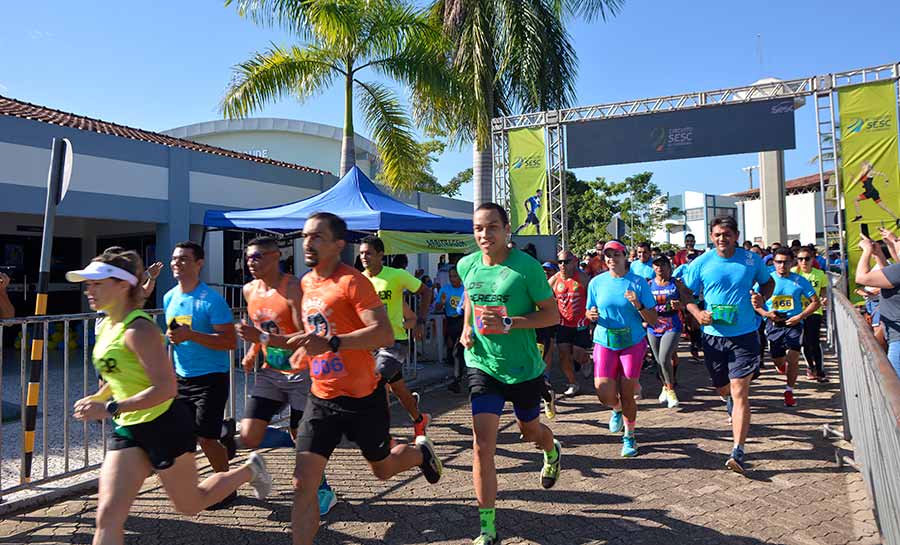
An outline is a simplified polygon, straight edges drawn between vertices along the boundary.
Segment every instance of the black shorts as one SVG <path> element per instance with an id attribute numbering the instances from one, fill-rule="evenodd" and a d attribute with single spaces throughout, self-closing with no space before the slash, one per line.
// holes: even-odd
<path id="1" fill-rule="evenodd" d="M 284 408 L 285 402 L 262 397 L 251 396 L 247 399 L 244 414 L 244 418 L 255 419 L 271 422 L 272 418 Z M 296 429 L 303 416 L 304 411 L 290 407 L 290 428 Z"/>
<path id="2" fill-rule="evenodd" d="M 751 332 L 743 335 L 732 337 L 717 336 L 704 333 L 702 339 L 704 360 L 713 384 L 717 388 L 727 385 L 731 379 L 741 378 L 754 374 L 760 367 L 760 341 L 757 332 Z"/>
<path id="3" fill-rule="evenodd" d="M 521 383 L 513 384 L 504 383 L 482 370 L 477 368 L 469 367 L 467 371 L 470 395 L 473 416 L 484 412 L 500 415 L 506 402 L 511 402 L 517 419 L 523 422 L 529 422 L 539 416 L 543 395 L 546 389 L 544 376 L 540 375 L 533 379 Z"/>
<path id="4" fill-rule="evenodd" d="M 445 336 L 453 340 L 454 342 L 458 342 L 462 333 L 464 316 L 457 316 L 455 317 L 446 317 L 445 328 Z"/>
<path id="5" fill-rule="evenodd" d="M 800 351 L 802 345 L 803 325 L 799 324 L 791 327 L 781 325 L 781 326 L 770 320 L 767 320 L 765 333 L 769 344 L 769 349 L 773 358 L 784 358 L 788 350 Z"/>
<path id="6" fill-rule="evenodd" d="M 589 331 L 587 327 L 578 328 L 560 325 L 556 333 L 556 344 L 570 344 L 588 350 L 593 350 L 593 342 Z"/>
<path id="7" fill-rule="evenodd" d="M 557 335 L 557 331 L 559 326 L 554 325 L 549 327 L 535 329 L 537 344 L 548 346 Z"/>
<path id="8" fill-rule="evenodd" d="M 195 377 L 177 377 L 178 389 L 178 397 L 183 400 L 194 412 L 194 427 L 196 435 L 203 438 L 216 439 L 220 438 L 225 409 L 229 393 L 229 379 L 227 373 L 212 373 Z"/>
<path id="9" fill-rule="evenodd" d="M 140 448 L 146 453 L 154 470 L 159 471 L 170 468 L 181 454 L 196 452 L 196 439 L 193 426 L 192 412 L 190 406 L 182 400 L 176 398 L 167 410 L 152 421 L 128 426 L 111 426 L 112 432 L 107 442 L 107 449 L 111 451 L 132 448 Z"/>
<path id="10" fill-rule="evenodd" d="M 313 452 L 328 459 L 344 437 L 356 443 L 365 459 L 371 462 L 377 462 L 386 458 L 390 453 L 390 418 L 386 392 L 384 388 L 378 387 L 370 395 L 363 398 L 340 397 L 332 399 L 321 399 L 310 393 L 297 436 L 296 447 L 298 452 Z"/>
<path id="11" fill-rule="evenodd" d="M 538 226 L 540 222 L 539 219 L 535 213 L 532 212 L 528 213 L 528 214 L 526 218 L 525 225 L 533 225 Z"/>

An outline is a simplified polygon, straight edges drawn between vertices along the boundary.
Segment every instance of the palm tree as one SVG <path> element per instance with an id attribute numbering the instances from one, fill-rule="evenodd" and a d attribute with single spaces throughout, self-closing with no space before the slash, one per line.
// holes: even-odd
<path id="1" fill-rule="evenodd" d="M 336 82 L 344 84 L 345 106 L 340 171 L 341 177 L 355 165 L 354 126 L 354 103 L 361 108 L 379 151 L 384 181 L 394 190 L 409 190 L 421 152 L 412 135 L 412 122 L 395 91 L 382 83 L 359 79 L 366 69 L 410 87 L 416 96 L 426 95 L 429 89 L 445 85 L 446 71 L 443 56 L 444 44 L 441 30 L 422 11 L 416 10 L 399 0 L 234 0 L 240 14 L 260 24 L 281 26 L 302 40 L 304 44 L 285 47 L 275 45 L 234 67 L 234 76 L 221 103 L 221 110 L 228 118 L 240 118 L 259 110 L 267 103 L 291 95 L 302 101 L 320 94 Z"/>
<path id="2" fill-rule="evenodd" d="M 460 80 L 454 90 L 455 98 L 442 97 L 425 108 L 419 108 L 417 113 L 429 123 L 443 128 L 459 142 L 471 141 L 473 145 L 474 206 L 491 199 L 492 156 L 491 145 L 491 119 L 518 111 L 558 109 L 570 105 L 574 97 L 577 58 L 564 25 L 564 19 L 579 16 L 589 20 L 599 18 L 604 20 L 618 12 L 625 0 L 436 0 L 431 9 L 432 17 L 441 22 L 452 47 L 450 61 Z"/>

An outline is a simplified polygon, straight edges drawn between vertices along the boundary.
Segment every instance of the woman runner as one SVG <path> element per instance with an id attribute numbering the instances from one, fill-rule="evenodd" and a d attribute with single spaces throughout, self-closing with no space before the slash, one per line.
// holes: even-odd
<path id="1" fill-rule="evenodd" d="M 655 325 L 647 327 L 647 338 L 653 355 L 659 366 L 663 381 L 663 387 L 659 399 L 659 403 L 667 403 L 668 408 L 677 408 L 679 403 L 675 390 L 675 366 L 677 362 L 676 351 L 683 326 L 679 312 L 682 307 L 682 292 L 686 289 L 680 280 L 672 278 L 672 267 L 668 257 L 662 255 L 653 260 L 652 265 L 656 276 L 650 281 L 650 290 L 656 302 L 655 309 L 658 317 Z"/>
<path id="2" fill-rule="evenodd" d="M 137 253 L 129 251 L 120 253 L 105 253 L 93 259 L 85 269 L 66 273 L 69 282 L 86 282 L 85 293 L 91 308 L 107 315 L 98 328 L 93 354 L 94 365 L 105 383 L 95 395 L 78 400 L 74 406 L 74 417 L 79 420 L 101 420 L 110 416 L 114 422 L 100 476 L 96 528 L 93 545 L 123 544 L 125 522 L 131 505 L 146 478 L 155 471 L 178 512 L 192 515 L 223 499 L 246 482 L 253 487 L 257 498 L 264 499 L 271 489 L 272 481 L 262 457 L 252 452 L 247 463 L 239 468 L 214 474 L 199 484 L 195 460 L 196 441 L 190 408 L 183 402 L 176 399 L 177 385 L 173 366 L 166 353 L 162 333 L 149 315 L 140 310 L 144 300 L 143 291 L 137 280 L 143 276 L 143 265 Z"/>

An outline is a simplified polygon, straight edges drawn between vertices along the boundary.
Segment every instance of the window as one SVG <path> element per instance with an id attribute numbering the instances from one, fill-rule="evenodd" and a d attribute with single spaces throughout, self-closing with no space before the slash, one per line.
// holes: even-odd
<path id="1" fill-rule="evenodd" d="M 710 214 L 711 212 L 712 217 L 727 216 L 732 217 L 732 218 L 736 217 L 736 208 L 716 207 L 710 209 Z"/>
<path id="2" fill-rule="evenodd" d="M 704 221 L 704 212 L 703 208 L 693 208 L 685 210 L 685 217 L 686 221 Z"/>

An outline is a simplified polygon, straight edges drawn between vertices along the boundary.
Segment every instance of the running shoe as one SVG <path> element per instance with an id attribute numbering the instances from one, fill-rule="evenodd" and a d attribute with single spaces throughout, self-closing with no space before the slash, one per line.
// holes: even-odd
<path id="1" fill-rule="evenodd" d="M 744 451 L 739 447 L 735 447 L 732 451 L 731 455 L 725 464 L 726 468 L 727 468 L 734 472 L 741 474 L 745 473 Z"/>
<path id="2" fill-rule="evenodd" d="M 472 541 L 472 545 L 500 545 L 500 540 L 497 535 L 481 534 L 480 536 Z"/>
<path id="3" fill-rule="evenodd" d="M 667 392 L 667 407 L 670 409 L 677 408 L 679 405 L 679 400 L 674 389 L 668 389 Z"/>
<path id="4" fill-rule="evenodd" d="M 427 429 L 431 422 L 432 418 L 430 413 L 419 413 L 421 418 L 419 422 L 414 422 L 413 424 L 415 436 L 423 436 L 427 435 Z"/>
<path id="5" fill-rule="evenodd" d="M 613 410 L 609 420 L 609 431 L 612 433 L 620 433 L 624 428 L 624 420 L 622 412 Z"/>
<path id="6" fill-rule="evenodd" d="M 580 386 L 577 384 L 568 384 L 566 389 L 563 395 L 569 397 L 577 395 L 580 391 Z"/>
<path id="7" fill-rule="evenodd" d="M 223 421 L 223 432 L 220 441 L 227 451 L 228 460 L 235 458 L 237 451 L 237 446 L 235 438 L 236 432 L 236 425 L 235 420 L 230 418 Z"/>
<path id="8" fill-rule="evenodd" d="M 335 493 L 330 488 L 319 488 L 317 492 L 320 517 L 324 517 L 337 503 L 337 499 Z"/>
<path id="9" fill-rule="evenodd" d="M 549 399 L 542 400 L 544 413 L 548 420 L 555 420 L 557 414 L 556 409 L 556 395 L 554 390 L 549 389 Z"/>
<path id="10" fill-rule="evenodd" d="M 666 402 L 668 398 L 668 388 L 664 386 L 663 386 L 662 390 L 658 398 L 658 402 L 662 404 L 666 403 Z"/>
<path id="11" fill-rule="evenodd" d="M 561 444 L 554 437 L 554 448 L 556 449 L 557 455 L 556 461 L 552 463 L 548 463 L 546 454 L 544 454 L 544 461 L 541 473 L 541 486 L 545 489 L 550 489 L 555 485 L 559 477 L 561 462 Z"/>
<path id="12" fill-rule="evenodd" d="M 442 464 L 435 451 L 432 441 L 423 435 L 415 437 L 415 444 L 421 451 L 423 455 L 423 463 L 419 466 L 428 483 L 435 484 L 440 480 L 442 473 Z"/>
<path id="13" fill-rule="evenodd" d="M 830 382 L 826 374 L 822 373 L 823 374 L 817 375 L 816 380 L 819 383 L 826 383 Z"/>
<path id="14" fill-rule="evenodd" d="M 813 381 L 817 380 L 817 376 L 812 369 L 808 369 L 806 375 L 807 380 Z"/>
<path id="15" fill-rule="evenodd" d="M 266 463 L 262 456 L 256 452 L 252 452 L 248 458 L 247 465 L 251 469 L 252 475 L 251 479 L 248 484 L 254 489 L 254 496 L 260 500 L 264 500 L 270 494 L 273 483 L 272 477 L 268 471 Z"/>
<path id="16" fill-rule="evenodd" d="M 633 457 L 637 456 L 637 452 L 636 441 L 634 435 L 623 435 L 623 445 L 621 453 L 621 457 Z"/>
<path id="17" fill-rule="evenodd" d="M 777 365 L 779 364 L 774 364 L 774 366 L 779 374 L 781 375 L 785 375 L 786 373 L 786 369 L 785 364 Z"/>
<path id="18" fill-rule="evenodd" d="M 224 509 L 230 506 L 238 497 L 236 490 L 229 495 L 222 500 L 218 502 L 207 507 L 207 510 L 219 510 Z"/>
<path id="19" fill-rule="evenodd" d="M 784 391 L 784 403 L 786 407 L 793 407 L 797 405 L 797 402 L 794 396 L 792 391 Z"/>

